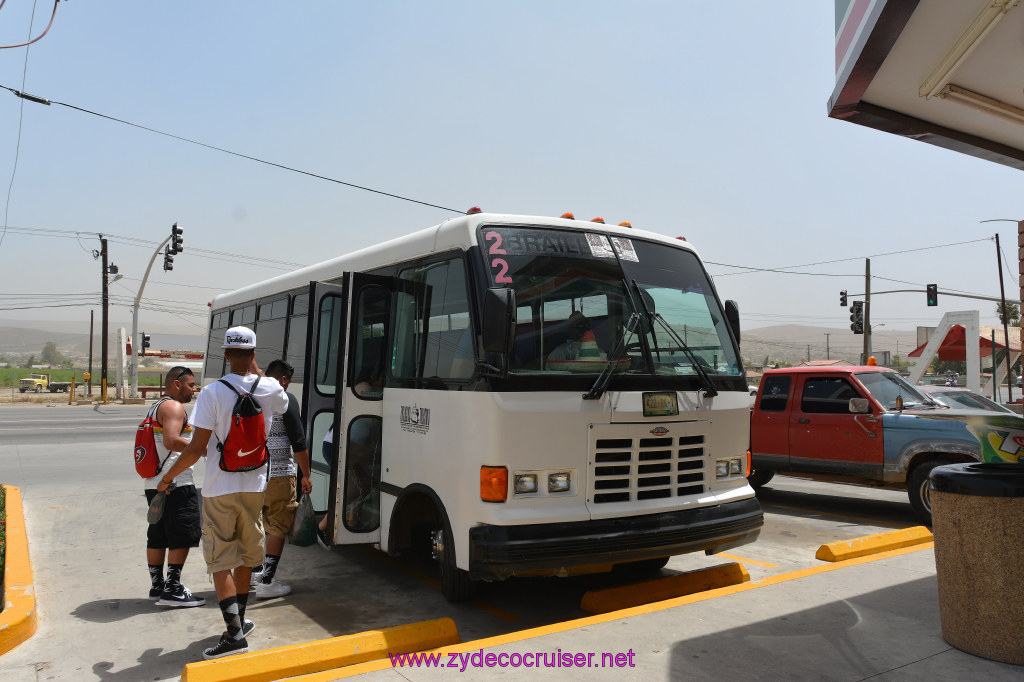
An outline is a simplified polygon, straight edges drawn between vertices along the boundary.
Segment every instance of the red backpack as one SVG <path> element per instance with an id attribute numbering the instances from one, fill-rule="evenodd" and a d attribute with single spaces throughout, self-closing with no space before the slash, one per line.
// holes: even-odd
<path id="1" fill-rule="evenodd" d="M 167 459 L 160 461 L 156 445 L 154 426 L 160 425 L 155 416 L 161 403 L 171 398 L 163 397 L 154 404 L 147 413 L 145 418 L 138 427 L 135 440 L 134 457 L 136 471 L 144 479 L 152 478 L 158 475 Z"/>
<path id="2" fill-rule="evenodd" d="M 228 434 L 223 443 L 219 438 L 217 447 L 221 454 L 219 467 L 225 472 L 243 472 L 255 470 L 265 465 L 268 461 L 265 422 L 262 408 L 253 396 L 259 381 L 258 376 L 249 393 L 239 393 L 233 385 L 223 379 L 219 381 L 230 388 L 237 396 L 231 415 L 231 421 Z"/>

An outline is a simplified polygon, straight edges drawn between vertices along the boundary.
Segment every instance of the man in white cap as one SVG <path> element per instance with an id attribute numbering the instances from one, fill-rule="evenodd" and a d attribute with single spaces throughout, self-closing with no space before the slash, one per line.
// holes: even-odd
<path id="1" fill-rule="evenodd" d="M 190 419 L 194 437 L 171 469 L 165 474 L 157 488 L 161 493 L 179 472 L 192 465 L 204 454 L 207 459 L 203 490 L 203 550 L 209 571 L 212 575 L 226 629 L 217 645 L 203 651 L 205 660 L 249 651 L 246 636 L 256 627 L 244 618 L 250 583 L 251 566 L 260 565 L 264 559 L 264 533 L 261 516 L 268 471 L 266 465 L 250 471 L 227 471 L 222 468 L 221 444 L 225 442 L 231 427 L 233 409 L 239 394 L 251 393 L 263 411 L 266 433 L 271 431 L 272 415 L 286 412 L 288 397 L 277 381 L 264 375 L 255 362 L 256 335 L 250 328 L 240 326 L 227 329 L 222 347 L 231 372 L 224 377 L 206 386 L 198 396 Z"/>

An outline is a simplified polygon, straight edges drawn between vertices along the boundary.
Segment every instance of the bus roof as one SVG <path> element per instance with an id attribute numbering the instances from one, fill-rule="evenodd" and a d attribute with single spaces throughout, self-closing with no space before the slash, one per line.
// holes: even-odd
<path id="1" fill-rule="evenodd" d="M 386 266 L 425 256 L 458 248 L 467 249 L 477 244 L 476 231 L 483 224 L 582 229 L 614 235 L 640 238 L 694 251 L 693 247 L 681 238 L 670 238 L 663 235 L 633 228 L 592 222 L 542 216 L 530 216 L 506 214 L 474 213 L 453 218 L 433 226 L 324 261 L 216 296 L 210 306 L 215 310 L 305 286 L 311 281 L 323 281 L 335 279 L 345 271 L 362 271 Z"/>

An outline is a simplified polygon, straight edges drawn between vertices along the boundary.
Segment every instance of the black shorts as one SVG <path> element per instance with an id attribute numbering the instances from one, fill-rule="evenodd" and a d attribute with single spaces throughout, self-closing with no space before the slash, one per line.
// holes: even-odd
<path id="1" fill-rule="evenodd" d="M 199 494 L 193 484 L 172 489 L 166 502 L 162 518 L 155 524 L 148 524 L 147 549 L 175 549 L 197 547 L 202 535 L 200 521 Z M 159 493 L 155 490 L 145 490 L 147 505 Z"/>

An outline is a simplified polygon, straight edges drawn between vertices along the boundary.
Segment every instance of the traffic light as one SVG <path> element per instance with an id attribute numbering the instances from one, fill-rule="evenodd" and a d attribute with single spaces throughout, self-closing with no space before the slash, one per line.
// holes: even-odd
<path id="1" fill-rule="evenodd" d="M 169 248 L 171 254 L 177 254 L 182 252 L 183 248 L 183 236 L 182 238 L 183 229 L 178 227 L 177 223 L 174 223 L 171 229 L 171 240 Z"/>
<path id="2" fill-rule="evenodd" d="M 141 335 L 141 339 L 139 355 L 144 357 L 146 349 L 150 348 L 151 342 L 150 344 L 151 336 L 142 331 Z"/>
<path id="3" fill-rule="evenodd" d="M 927 294 L 927 306 L 937 306 L 937 297 L 938 293 L 936 284 L 928 284 L 926 288 Z"/>
<path id="4" fill-rule="evenodd" d="M 840 295 L 840 303 L 841 307 L 847 307 L 848 303 L 847 302 L 847 290 L 841 290 Z"/>
<path id="5" fill-rule="evenodd" d="M 850 317 L 851 323 L 850 327 L 854 334 L 864 334 L 864 324 L 863 309 L 864 303 L 861 301 L 854 301 L 851 306 L 851 313 Z"/>
<path id="6" fill-rule="evenodd" d="M 173 253 L 169 246 L 165 248 L 163 268 L 164 271 L 173 271 Z"/>

